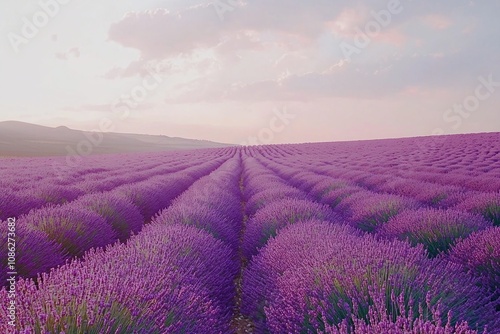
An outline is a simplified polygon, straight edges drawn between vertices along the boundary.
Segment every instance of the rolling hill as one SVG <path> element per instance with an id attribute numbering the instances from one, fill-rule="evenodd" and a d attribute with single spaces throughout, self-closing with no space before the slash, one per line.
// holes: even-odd
<path id="1" fill-rule="evenodd" d="M 65 155 L 72 150 L 77 150 L 79 146 L 84 150 L 92 147 L 92 154 L 104 154 L 134 152 L 147 152 L 225 147 L 234 145 L 206 141 L 156 135 L 151 135 L 116 133 L 105 133 L 99 134 L 62 127 L 53 128 L 15 121 L 0 122 L 0 156 L 52 156 Z"/>

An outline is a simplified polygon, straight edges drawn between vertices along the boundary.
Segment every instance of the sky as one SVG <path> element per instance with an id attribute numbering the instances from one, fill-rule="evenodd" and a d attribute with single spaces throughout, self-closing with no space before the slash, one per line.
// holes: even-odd
<path id="1" fill-rule="evenodd" d="M 227 143 L 268 144 L 350 140 L 500 131 L 500 1 L 330 0 L 214 0 L 119 0 L 1 0 L 0 8 L 0 121 L 14 120 L 55 127 L 62 125 L 81 130 L 153 134 L 210 140 Z"/>

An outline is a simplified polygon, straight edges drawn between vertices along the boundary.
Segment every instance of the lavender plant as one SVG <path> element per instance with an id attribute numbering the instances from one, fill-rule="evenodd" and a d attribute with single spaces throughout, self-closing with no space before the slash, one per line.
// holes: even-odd
<path id="1" fill-rule="evenodd" d="M 246 257 L 249 258 L 256 253 L 258 249 L 265 245 L 270 238 L 275 236 L 281 228 L 301 221 L 314 219 L 330 221 L 336 223 L 341 223 L 342 219 L 327 206 L 306 200 L 286 199 L 273 202 L 256 213 L 254 217 L 249 220 L 243 240 L 242 248 Z"/>
<path id="2" fill-rule="evenodd" d="M 372 236 L 360 236 L 338 233 L 327 234 L 330 242 L 326 243 L 319 240 L 310 243 L 318 245 L 305 248 L 306 252 L 315 254 L 301 263 L 302 256 L 297 256 L 299 263 L 291 269 L 281 272 L 273 291 L 268 294 L 268 301 L 264 308 L 268 330 L 272 333 L 322 332 L 330 328 L 341 329 L 346 328 L 348 332 L 356 331 L 356 323 L 361 321 L 370 326 L 376 326 L 383 322 L 397 323 L 399 319 L 406 319 L 413 327 L 421 323 L 430 323 L 438 327 L 448 323 L 453 328 L 463 326 L 465 321 L 473 329 L 483 331 L 487 328 L 498 328 L 498 318 L 491 302 L 480 291 L 476 285 L 478 281 L 464 275 L 455 264 L 442 260 L 429 261 L 420 247 L 413 248 L 404 242 L 394 241 L 378 241 Z M 279 259 L 283 252 L 300 253 L 304 247 L 300 245 L 298 249 L 282 248 L 275 258 Z M 288 233 L 282 231 L 276 239 L 293 237 L 295 226 L 289 228 Z"/>
<path id="3" fill-rule="evenodd" d="M 445 253 L 458 241 L 465 238 L 474 232 L 482 230 L 492 226 L 493 225 L 480 216 L 464 212 L 453 210 L 444 210 L 424 208 L 422 209 L 405 211 L 394 217 L 387 223 L 382 226 L 379 232 L 381 236 L 389 238 L 395 238 L 408 241 L 413 245 L 422 244 L 432 258 L 444 252 Z"/>
<path id="4" fill-rule="evenodd" d="M 104 218 L 94 212 L 69 206 L 70 207 L 48 207 L 33 211 L 26 215 L 19 218 L 18 225 L 26 225 L 35 230 L 43 232 L 47 235 L 48 239 L 61 245 L 62 249 L 70 255 L 75 257 L 82 256 L 84 252 L 92 248 L 99 247 L 103 247 L 118 240 L 118 237 L 110 224 L 108 224 Z"/>
<path id="5" fill-rule="evenodd" d="M 18 318 L 16 326 L 18 332 L 53 333 L 184 333 L 229 333 L 230 302 L 234 294 L 232 282 L 237 271 L 237 266 L 231 256 L 231 250 L 209 235 L 193 227 L 156 225 L 150 227 L 127 243 L 114 245 L 105 251 L 101 249 L 88 253 L 82 261 L 75 261 L 48 274 L 43 274 L 38 280 L 38 288 L 33 280 L 20 280 L 17 284 Z M 7 292 L 3 288 L 0 292 L 0 301 L 4 304 L 7 300 Z M 8 328 L 6 323 L 2 322 L 0 328 L 4 333 Z M 5 318 L 5 308 L 1 308 L 0 317 Z"/>
<path id="6" fill-rule="evenodd" d="M 500 226 L 500 191 L 495 193 L 480 193 L 469 197 L 457 206 L 457 209 L 463 210 L 482 215 L 486 219 L 492 222 L 496 226 Z"/>

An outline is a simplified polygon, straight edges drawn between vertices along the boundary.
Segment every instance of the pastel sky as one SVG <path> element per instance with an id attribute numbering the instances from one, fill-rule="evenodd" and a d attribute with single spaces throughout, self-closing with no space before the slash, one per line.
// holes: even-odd
<path id="1" fill-rule="evenodd" d="M 215 0 L 85 0 L 2 0 L 0 7 L 0 121 L 15 120 L 50 126 L 63 125 L 80 130 L 96 130 L 103 119 L 111 120 L 115 132 L 158 134 L 239 144 L 254 136 L 259 144 L 348 140 L 416 136 L 424 135 L 500 131 L 500 1 L 443 0 L 439 1 L 357 0 Z M 127 108 L 127 115 L 116 112 L 121 108 Z M 289 115 L 285 122 L 276 114 Z"/>

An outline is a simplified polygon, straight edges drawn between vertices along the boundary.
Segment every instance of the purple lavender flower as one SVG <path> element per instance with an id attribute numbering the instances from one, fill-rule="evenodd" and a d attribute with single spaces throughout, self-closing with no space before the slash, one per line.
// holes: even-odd
<path id="1" fill-rule="evenodd" d="M 413 200 L 396 195 L 384 194 L 380 194 L 369 192 L 359 192 L 344 200 L 336 207 L 336 211 L 340 212 L 343 216 L 348 217 L 349 221 L 356 227 L 364 231 L 371 232 L 375 232 L 393 216 L 406 209 L 418 208 L 418 204 Z"/>
<path id="2" fill-rule="evenodd" d="M 482 285 L 491 289 L 496 290 L 497 297 L 500 297 L 500 293 L 498 289 L 500 286 L 500 227 L 494 227 L 472 234 L 467 238 L 457 243 L 450 252 L 449 259 L 459 264 L 468 272 L 477 277 L 482 281 Z"/>
<path id="3" fill-rule="evenodd" d="M 257 212 L 254 217 L 249 220 L 247 224 L 247 228 L 244 236 L 242 246 L 245 256 L 249 258 L 256 253 L 259 248 L 265 245 L 269 238 L 275 236 L 282 227 L 301 221 L 315 219 L 320 220 L 324 220 L 338 223 L 342 222 L 341 218 L 331 210 L 328 206 L 305 200 L 287 199 L 273 202 Z"/>
<path id="4" fill-rule="evenodd" d="M 239 234 L 237 229 L 239 226 L 235 224 L 221 213 L 215 210 L 211 210 L 205 207 L 194 206 L 188 202 L 183 203 L 185 204 L 180 203 L 172 206 L 153 219 L 153 223 L 160 224 L 165 224 L 169 225 L 178 224 L 193 226 L 204 230 L 212 235 L 216 238 L 222 240 L 228 244 L 236 248 L 238 244 Z"/>
<path id="5" fill-rule="evenodd" d="M 311 194 L 316 198 L 320 199 L 322 202 L 327 203 L 322 200 L 325 196 L 328 196 L 331 192 L 341 189 L 354 186 L 351 182 L 344 180 L 335 179 L 328 177 L 322 176 L 322 180 L 314 185 L 311 190 Z"/>
<path id="6" fill-rule="evenodd" d="M 468 211 L 474 213 L 480 214 L 486 219 L 493 222 L 494 226 L 500 226 L 500 191 L 495 193 L 480 193 L 470 196 L 457 206 L 457 209 Z"/>
<path id="7" fill-rule="evenodd" d="M 17 309 L 18 313 L 17 330 L 21 332 L 30 328 L 36 332 L 49 332 L 54 333 L 67 332 L 104 333 L 229 333 L 230 303 L 234 297 L 233 281 L 238 269 L 230 249 L 206 233 L 193 227 L 156 225 L 149 226 L 139 235 L 131 238 L 127 244 L 116 244 L 105 251 L 101 249 L 88 253 L 83 261 L 76 261 L 42 276 L 37 285 L 32 280 L 18 280 Z M 7 292 L 4 288 L 0 292 L 0 302 L 7 303 Z M 7 331 L 6 322 L 1 322 L 0 330 Z M 0 313 L 1 318 L 6 318 L 5 308 L 1 308 Z"/>
<path id="8" fill-rule="evenodd" d="M 307 228 L 297 225 L 282 231 L 275 240 L 287 245 L 298 245 L 294 248 L 286 247 L 276 248 L 275 261 L 280 261 L 285 255 L 289 258 L 294 256 L 298 259 L 296 265 L 289 265 L 278 273 L 275 286 L 264 303 L 265 319 L 268 331 L 276 333 L 323 332 L 327 327 L 341 329 L 344 325 L 351 333 L 355 328 L 356 321 L 361 320 L 370 325 L 375 325 L 384 320 L 396 323 L 400 317 L 407 318 L 410 323 L 432 322 L 436 326 L 449 322 L 450 326 L 461 326 L 465 320 L 472 329 L 498 328 L 498 319 L 492 303 L 484 296 L 476 285 L 477 281 L 468 277 L 460 271 L 458 266 L 443 260 L 428 260 L 420 247 L 413 248 L 404 242 L 396 241 L 378 241 L 370 235 L 360 237 L 343 233 L 316 233 L 318 239 L 306 237 L 307 245 L 292 242 L 289 238 L 304 238 Z M 303 256 L 294 255 L 303 252 L 309 254 L 305 261 Z M 329 242 L 321 242 L 325 238 Z"/>
<path id="9" fill-rule="evenodd" d="M 352 240 L 351 235 L 360 235 L 353 227 L 317 220 L 306 220 L 284 228 L 280 232 L 279 237 L 271 238 L 268 243 L 252 260 L 245 271 L 243 282 L 242 312 L 253 320 L 259 332 L 265 332 L 265 307 L 276 286 L 278 278 L 287 270 L 293 270 L 306 262 L 317 258 L 322 259 L 324 254 L 314 251 L 324 245 L 332 245 L 344 236 L 347 241 Z"/>
<path id="10" fill-rule="evenodd" d="M 62 186 L 50 184 L 42 184 L 31 190 L 34 196 L 41 199 L 44 203 L 49 204 L 56 204 L 54 205 L 63 204 L 73 201 L 81 195 L 82 195 L 82 191 L 77 188 L 73 186 Z"/>
<path id="11" fill-rule="evenodd" d="M 273 187 L 260 192 L 254 195 L 248 200 L 246 208 L 249 215 L 253 215 L 259 210 L 275 201 L 286 199 L 291 199 L 306 200 L 310 198 L 301 191 L 295 188 L 281 184 L 277 184 L 273 186 Z"/>
<path id="12" fill-rule="evenodd" d="M 50 240 L 56 242 L 61 245 L 65 252 L 72 256 L 81 256 L 86 251 L 94 247 L 103 247 L 117 240 L 117 236 L 111 225 L 107 223 L 105 219 L 99 215 L 91 211 L 77 208 L 70 206 L 62 207 L 48 207 L 33 211 L 26 215 L 19 218 L 19 224 L 23 224 L 36 230 L 44 232 Z"/>
<path id="13" fill-rule="evenodd" d="M 327 204 L 333 208 L 336 208 L 339 203 L 353 195 L 359 193 L 363 191 L 363 189 L 357 186 L 346 185 L 348 186 L 336 188 L 329 191 L 321 197 L 321 203 Z"/>
<path id="14" fill-rule="evenodd" d="M 137 208 L 129 199 L 110 192 L 104 193 L 95 193 L 83 196 L 74 203 L 72 205 L 90 210 L 100 215 L 105 218 L 107 223 L 111 225 L 117 234 L 118 237 L 122 242 L 128 239 L 131 233 L 136 233 L 140 231 L 144 222 L 144 219 Z"/>
<path id="15" fill-rule="evenodd" d="M 43 206 L 44 202 L 40 199 L 33 196 L 25 192 L 21 193 L 15 193 L 11 191 L 0 191 L 0 220 L 6 220 L 9 218 L 14 218 L 27 213 L 32 209 L 38 208 Z"/>
<path id="16" fill-rule="evenodd" d="M 408 241 L 413 245 L 422 244 L 426 249 L 432 258 L 443 252 L 447 252 L 456 242 L 467 237 L 471 233 L 485 229 L 493 225 L 489 222 L 484 220 L 481 216 L 464 212 L 453 210 L 443 210 L 424 208 L 422 209 L 405 211 L 395 216 L 382 226 L 379 232 L 381 236 L 389 238 L 395 238 Z"/>
<path id="17" fill-rule="evenodd" d="M 50 269 L 64 264 L 67 256 L 60 245 L 55 242 L 50 240 L 44 232 L 36 230 L 22 223 L 22 221 L 17 221 L 15 228 L 15 237 L 11 239 L 15 240 L 15 270 L 18 277 L 34 278 L 40 273 L 48 271 Z M 6 284 L 7 272 L 14 271 L 7 268 L 8 258 L 8 226 L 6 221 L 0 221 L 0 234 L 2 237 L 0 259 L 0 285 Z"/>

